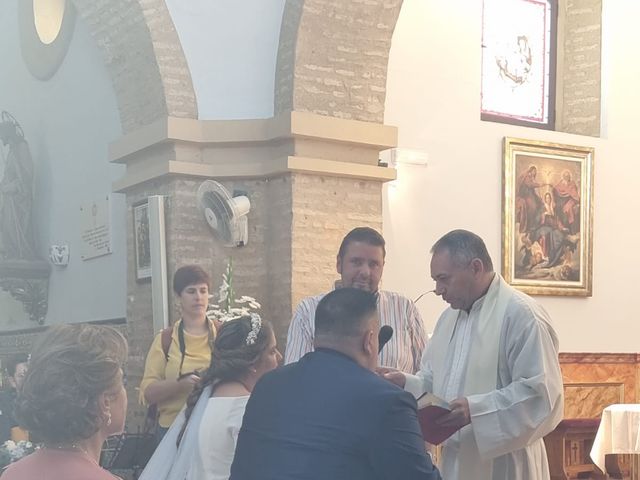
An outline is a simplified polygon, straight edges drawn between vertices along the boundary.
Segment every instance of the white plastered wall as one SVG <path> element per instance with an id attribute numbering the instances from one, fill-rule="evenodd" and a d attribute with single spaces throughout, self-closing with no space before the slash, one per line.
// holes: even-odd
<path id="1" fill-rule="evenodd" d="M 123 318 L 126 313 L 126 210 L 123 194 L 111 194 L 111 184 L 124 173 L 124 166 L 109 164 L 107 147 L 109 142 L 121 135 L 120 124 L 115 95 L 100 53 L 82 19 L 77 17 L 74 35 L 67 55 L 56 74 L 49 81 L 36 80 L 28 71 L 21 56 L 18 26 L 17 0 L 3 2 L 0 17 L 0 110 L 6 110 L 13 114 L 23 127 L 35 163 L 37 192 L 34 212 L 40 256 L 47 258 L 49 244 L 66 244 L 70 245 L 71 257 L 68 268 L 52 267 L 49 288 L 49 305 L 46 323 L 56 323 Z M 111 195 L 112 254 L 86 261 L 80 259 L 80 204 Z"/>
<path id="2" fill-rule="evenodd" d="M 639 230 L 636 213 L 640 207 L 640 200 L 636 194 L 640 185 L 640 163 L 638 159 L 638 127 L 640 63 L 634 60 L 633 46 L 640 44 L 640 33 L 636 20 L 640 14 L 640 4 L 631 0 L 603 0 L 603 102 L 601 139 L 480 121 L 480 76 L 481 2 L 405 0 L 394 35 L 389 64 L 385 123 L 399 126 L 399 147 L 419 151 L 427 158 L 427 166 L 399 165 L 398 182 L 386 187 L 384 233 L 389 244 L 384 287 L 414 296 L 432 287 L 428 267 L 430 246 L 443 234 L 454 228 L 467 228 L 484 237 L 497 269 L 501 262 L 501 202 L 502 138 L 509 136 L 595 147 L 593 298 L 537 297 L 551 314 L 560 337 L 562 351 L 637 352 L 640 344 L 640 323 L 637 319 L 638 273 L 640 266 L 635 241 Z M 418 305 L 430 332 L 445 304 L 432 295 L 421 300 Z"/>
<path id="3" fill-rule="evenodd" d="M 167 0 L 166 2 L 180 40 L 190 70 L 197 101 L 199 119 L 224 119 L 267 118 L 273 116 L 275 71 L 280 29 L 285 0 L 200 0 Z"/>

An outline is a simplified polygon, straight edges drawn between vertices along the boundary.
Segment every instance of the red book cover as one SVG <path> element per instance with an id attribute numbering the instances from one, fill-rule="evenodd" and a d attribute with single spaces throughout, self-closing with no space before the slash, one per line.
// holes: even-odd
<path id="1" fill-rule="evenodd" d="M 445 427 L 437 425 L 436 420 L 449 413 L 448 403 L 436 396 L 430 393 L 426 393 L 417 400 L 418 406 L 418 419 L 424 440 L 433 445 L 438 445 L 455 433 L 460 428 L 456 427 Z"/>

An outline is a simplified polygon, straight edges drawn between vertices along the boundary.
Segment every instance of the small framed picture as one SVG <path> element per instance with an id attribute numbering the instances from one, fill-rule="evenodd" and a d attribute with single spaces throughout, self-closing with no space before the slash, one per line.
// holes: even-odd
<path id="1" fill-rule="evenodd" d="M 137 281 L 148 281 L 151 277 L 151 261 L 150 242 L 149 213 L 148 202 L 145 200 L 138 203 L 133 206 L 133 231 L 136 278 Z"/>
<path id="2" fill-rule="evenodd" d="M 502 240 L 503 262 L 503 276 L 508 283 L 528 294 L 576 296 L 592 296 L 593 174 L 594 148 L 511 138 L 504 138 L 503 196 L 503 236 Z"/>

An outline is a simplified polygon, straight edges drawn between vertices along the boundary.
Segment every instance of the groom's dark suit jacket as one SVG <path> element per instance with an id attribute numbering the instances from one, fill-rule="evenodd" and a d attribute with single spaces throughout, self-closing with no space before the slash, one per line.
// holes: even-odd
<path id="1" fill-rule="evenodd" d="M 231 471 L 231 480 L 373 480 L 377 479 L 426 480 L 440 480 L 440 475 L 426 454 L 416 415 L 416 402 L 413 396 L 359 365 L 350 358 L 334 350 L 319 349 L 306 355 L 297 362 L 268 373 L 257 384 L 247 405 Z"/>

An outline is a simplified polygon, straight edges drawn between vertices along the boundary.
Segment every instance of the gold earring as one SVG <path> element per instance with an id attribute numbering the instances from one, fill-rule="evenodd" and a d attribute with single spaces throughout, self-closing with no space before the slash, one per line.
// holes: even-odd
<path id="1" fill-rule="evenodd" d="M 107 417 L 106 424 L 108 426 L 110 426 L 112 422 L 112 419 L 110 411 L 107 411 L 106 414 L 106 419 Z"/>

